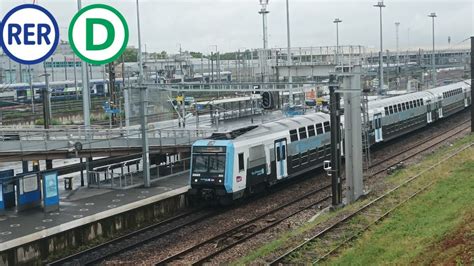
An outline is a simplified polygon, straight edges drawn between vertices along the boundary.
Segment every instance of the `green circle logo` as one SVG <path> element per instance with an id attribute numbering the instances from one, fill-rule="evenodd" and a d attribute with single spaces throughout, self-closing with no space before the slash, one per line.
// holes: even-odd
<path id="1" fill-rule="evenodd" d="M 114 8 L 103 4 L 94 4 L 82 8 L 73 18 L 69 26 L 69 40 L 72 50 L 83 60 L 89 63 L 97 65 L 110 63 L 117 59 L 127 47 L 129 36 L 128 26 L 125 19 L 121 13 Z"/>

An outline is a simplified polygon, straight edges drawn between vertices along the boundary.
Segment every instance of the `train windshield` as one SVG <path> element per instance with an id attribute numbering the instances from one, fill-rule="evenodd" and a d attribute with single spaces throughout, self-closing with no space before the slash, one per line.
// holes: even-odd
<path id="1" fill-rule="evenodd" d="M 193 173 L 223 174 L 225 170 L 225 163 L 226 147 L 212 146 L 199 146 L 197 147 L 193 147 L 193 156 L 192 154 L 193 160 L 192 164 L 193 166 Z"/>
<path id="2" fill-rule="evenodd" d="M 196 173 L 203 173 L 220 174 L 224 174 L 225 168 L 225 154 L 193 154 L 193 172 Z"/>

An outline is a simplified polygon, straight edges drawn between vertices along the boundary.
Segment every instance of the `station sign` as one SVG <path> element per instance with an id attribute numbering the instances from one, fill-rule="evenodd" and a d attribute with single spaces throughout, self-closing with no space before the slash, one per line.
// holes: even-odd
<path id="1" fill-rule="evenodd" d="M 53 15 L 45 8 L 36 4 L 22 4 L 11 9 L 0 21 L 0 45 L 5 54 L 15 62 L 27 65 L 42 63 L 54 54 L 60 39 L 59 25 Z M 111 6 L 100 4 L 92 4 L 81 9 L 72 19 L 69 25 L 69 43 L 74 53 L 81 59 L 89 63 L 98 65 L 112 62 L 121 56 L 128 44 L 129 34 L 127 22 L 121 13 Z"/>
<path id="2" fill-rule="evenodd" d="M 44 209 L 46 212 L 57 211 L 59 208 L 59 196 L 58 177 L 58 173 L 56 172 L 49 172 L 43 174 L 43 197 Z"/>
<path id="3" fill-rule="evenodd" d="M 5 15 L 0 24 L 0 44 L 4 52 L 13 60 L 18 63 L 29 65 L 41 63 L 52 55 L 56 50 L 59 40 L 59 26 L 53 15 L 47 10 L 39 5 L 29 4 L 24 4 L 16 7 L 11 10 Z"/>
<path id="4" fill-rule="evenodd" d="M 121 13 L 114 8 L 110 6 L 102 4 L 93 4 L 82 8 L 73 18 L 69 26 L 69 40 L 72 50 L 83 60 L 89 63 L 97 65 L 110 63 L 117 59 L 127 47 L 129 35 L 128 26 L 125 19 Z"/>

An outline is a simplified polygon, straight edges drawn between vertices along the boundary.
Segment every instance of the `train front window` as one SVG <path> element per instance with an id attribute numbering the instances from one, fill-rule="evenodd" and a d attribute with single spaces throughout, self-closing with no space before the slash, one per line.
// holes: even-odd
<path id="1" fill-rule="evenodd" d="M 204 173 L 219 174 L 223 174 L 225 170 L 225 155 L 223 154 L 193 154 L 193 172 L 196 173 Z"/>
<path id="2" fill-rule="evenodd" d="M 194 158 L 193 163 L 193 172 L 198 173 L 204 173 L 208 171 L 208 156 L 196 155 L 194 155 L 193 158 Z"/>
<path id="3" fill-rule="evenodd" d="M 209 172 L 215 174 L 222 174 L 224 173 L 225 163 L 225 156 L 223 155 L 210 155 L 209 158 Z"/>

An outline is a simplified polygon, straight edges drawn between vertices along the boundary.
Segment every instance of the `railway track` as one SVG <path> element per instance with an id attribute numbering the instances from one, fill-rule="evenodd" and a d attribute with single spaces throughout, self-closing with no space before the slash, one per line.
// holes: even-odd
<path id="1" fill-rule="evenodd" d="M 371 227 L 382 220 L 399 207 L 434 184 L 433 181 L 421 184 L 421 188 L 416 186 L 409 186 L 424 174 L 434 169 L 442 163 L 452 158 L 456 155 L 474 145 L 472 143 L 463 147 L 447 157 L 405 181 L 401 184 L 392 189 L 327 227 L 318 233 L 312 236 L 293 248 L 289 250 L 269 263 L 270 265 L 291 264 L 297 263 L 302 264 L 310 263 L 315 264 L 327 259 L 345 245 L 356 238 Z M 329 240 L 338 243 L 334 246 L 328 245 L 327 240 Z M 400 191 L 401 187 L 406 187 L 407 191 Z"/>
<path id="2" fill-rule="evenodd" d="M 47 265 L 86 265 L 97 264 L 111 257 L 135 248 L 138 246 L 143 245 L 149 242 L 178 230 L 183 227 L 196 223 L 216 215 L 219 211 L 199 209 L 187 212 L 138 230 L 103 243 L 99 245 L 85 250 L 67 257 L 52 262 Z"/>
<path id="3" fill-rule="evenodd" d="M 330 183 L 324 183 L 320 187 L 274 209 L 261 214 L 256 217 L 200 242 L 179 252 L 155 262 L 156 266 L 186 260 L 187 264 L 192 263 L 201 264 L 211 260 L 220 254 L 280 224 L 286 220 L 318 205 L 325 207 L 329 206 L 330 196 Z M 183 228 L 215 216 L 227 210 L 209 211 L 204 213 L 194 212 L 185 213 L 167 220 L 130 233 L 97 246 L 51 263 L 50 265 L 77 265 L 96 264 L 162 237 L 166 236 Z M 378 167 L 368 176 L 371 178 L 376 176 L 402 161 L 409 159 L 465 130 L 470 120 L 466 120 L 450 130 L 445 130 L 432 139 L 437 141 L 429 147 L 421 147 L 426 140 L 420 141 L 403 150 L 373 164 L 372 168 Z M 206 253 L 199 255 L 195 254 L 200 252 Z M 411 150 L 415 152 L 407 154 Z"/>
<path id="4" fill-rule="evenodd" d="M 289 218 L 298 214 L 315 206 L 329 201 L 331 197 L 326 195 L 330 192 L 331 185 L 329 184 L 305 194 L 291 201 L 272 210 L 262 214 L 242 224 L 237 225 L 232 228 L 181 251 L 160 261 L 153 263 L 156 265 L 164 265 L 173 263 L 182 264 L 201 264 L 206 262 L 221 253 L 239 244 L 244 242 L 252 237 L 265 231 L 281 223 Z M 203 256 L 197 256 L 194 254 L 204 250 L 209 252 Z M 315 201 L 311 198 L 317 194 Z M 325 191 L 329 192 L 321 196 Z M 281 212 L 280 215 L 276 213 Z"/>
<path id="5" fill-rule="evenodd" d="M 268 230 L 278 225 L 284 221 L 292 217 L 317 205 L 324 205 L 329 206 L 331 184 L 328 184 L 319 189 L 315 190 L 269 212 L 261 215 L 240 225 L 238 225 L 215 236 L 201 242 L 184 250 L 155 263 L 155 265 L 163 265 L 173 263 L 182 264 L 202 264 L 208 262 L 220 254 L 246 241 L 251 238 Z M 368 178 L 372 178 L 385 171 L 402 161 L 409 159 L 433 147 L 470 127 L 470 125 L 465 126 L 471 120 L 467 120 L 457 125 L 455 129 L 447 130 L 435 137 L 436 141 L 431 143 L 431 145 L 424 145 L 427 141 L 420 141 L 403 150 L 375 163 L 373 167 L 379 167 L 379 169 L 374 171 Z M 327 189 L 328 193 L 321 199 L 314 202 L 301 205 L 298 210 L 290 211 L 284 211 L 285 208 L 291 205 L 297 204 L 308 197 L 320 193 L 324 193 Z M 268 216 L 279 212 L 285 213 L 281 217 L 268 220 Z M 200 250 L 208 253 L 203 256 L 196 256 L 195 253 L 199 253 Z M 400 158 L 401 155 L 405 155 L 407 153 L 411 153 L 407 155 Z"/>

